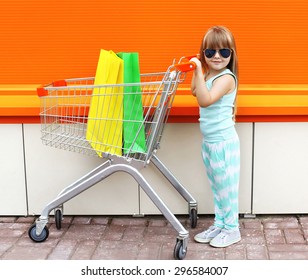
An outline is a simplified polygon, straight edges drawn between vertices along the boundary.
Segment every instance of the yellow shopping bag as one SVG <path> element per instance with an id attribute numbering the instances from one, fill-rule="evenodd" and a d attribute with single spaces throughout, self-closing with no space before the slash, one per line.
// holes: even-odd
<path id="1" fill-rule="evenodd" d="M 103 153 L 122 155 L 122 141 L 123 119 L 123 87 L 112 86 L 94 88 L 93 90 L 91 102 L 89 110 L 86 138 L 90 143 L 92 147 L 101 158 Z M 120 58 L 112 51 L 101 50 L 95 77 L 94 85 L 116 84 L 123 83 L 123 60 Z"/>

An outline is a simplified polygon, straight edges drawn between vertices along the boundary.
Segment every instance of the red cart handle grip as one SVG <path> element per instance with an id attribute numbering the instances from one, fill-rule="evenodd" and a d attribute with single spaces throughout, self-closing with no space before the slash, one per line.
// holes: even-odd
<path id="1" fill-rule="evenodd" d="M 196 68 L 196 64 L 193 62 L 189 62 L 185 63 L 175 64 L 174 67 L 178 70 L 182 72 L 188 72 L 194 70 Z"/>
<path id="2" fill-rule="evenodd" d="M 48 96 L 48 92 L 44 87 L 41 87 L 37 88 L 37 93 L 38 97 L 41 97 Z"/>
<path id="3" fill-rule="evenodd" d="M 39 97 L 43 97 L 48 95 L 48 90 L 45 89 L 43 85 L 42 87 L 37 88 L 37 94 Z M 67 82 L 64 80 L 60 80 L 52 82 L 52 87 L 56 87 L 67 86 Z"/>
<path id="4" fill-rule="evenodd" d="M 58 87 L 67 86 L 67 84 L 66 80 L 60 80 L 52 82 L 52 86 L 54 87 Z"/>
<path id="5" fill-rule="evenodd" d="M 174 67 L 178 70 L 182 72 L 186 72 L 193 71 L 196 67 L 196 63 L 191 61 L 189 61 L 190 59 L 194 57 L 197 57 L 199 60 L 199 54 L 195 55 L 189 56 L 187 56 L 182 59 L 188 60 L 188 61 L 189 62 L 182 62 L 178 64 L 175 64 Z"/>

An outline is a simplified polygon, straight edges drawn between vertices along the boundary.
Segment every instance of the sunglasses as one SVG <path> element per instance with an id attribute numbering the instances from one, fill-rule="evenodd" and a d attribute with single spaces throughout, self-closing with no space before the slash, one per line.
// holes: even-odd
<path id="1" fill-rule="evenodd" d="M 207 49 L 203 50 L 204 54 L 207 58 L 212 58 L 216 53 L 218 51 L 220 55 L 224 58 L 228 58 L 231 54 L 232 50 L 227 48 L 223 48 L 218 50 L 212 49 Z"/>

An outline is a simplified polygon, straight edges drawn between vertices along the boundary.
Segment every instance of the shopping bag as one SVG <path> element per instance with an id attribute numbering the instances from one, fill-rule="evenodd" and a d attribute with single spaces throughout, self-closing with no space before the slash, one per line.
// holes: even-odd
<path id="1" fill-rule="evenodd" d="M 109 86 L 105 87 L 95 88 L 93 90 L 91 102 L 89 110 L 86 138 L 90 143 L 92 147 L 101 158 L 102 156 L 102 152 L 122 156 L 122 132 L 123 128 L 122 124 L 123 120 L 123 87 Z M 101 50 L 95 76 L 94 85 L 114 84 L 123 83 L 123 60 L 120 58 L 112 51 Z"/>
<path id="2" fill-rule="evenodd" d="M 125 85 L 124 89 L 123 110 L 123 153 L 142 153 L 146 152 L 146 144 L 145 131 L 143 121 L 143 112 L 142 99 L 141 88 L 139 85 L 133 86 L 129 86 Z M 124 83 L 140 83 L 139 57 L 138 53 L 131 53 L 121 52 L 116 54 L 123 60 L 124 64 Z"/>

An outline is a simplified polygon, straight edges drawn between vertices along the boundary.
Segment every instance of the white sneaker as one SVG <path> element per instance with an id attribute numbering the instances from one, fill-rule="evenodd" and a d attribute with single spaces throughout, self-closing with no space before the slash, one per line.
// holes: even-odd
<path id="1" fill-rule="evenodd" d="M 197 242 L 202 243 L 208 243 L 221 232 L 222 229 L 213 225 L 207 229 L 207 230 L 200 233 L 194 236 L 194 240 Z"/>
<path id="2" fill-rule="evenodd" d="M 220 233 L 214 238 L 210 241 L 210 244 L 211 246 L 221 248 L 229 246 L 240 241 L 241 239 L 241 235 L 239 229 L 234 230 L 230 230 L 222 229 Z"/>

